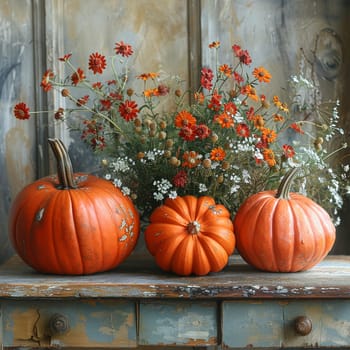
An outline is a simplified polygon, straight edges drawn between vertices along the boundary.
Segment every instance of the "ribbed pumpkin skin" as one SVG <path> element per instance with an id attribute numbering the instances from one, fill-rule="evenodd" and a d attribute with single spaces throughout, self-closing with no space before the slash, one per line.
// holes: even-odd
<path id="1" fill-rule="evenodd" d="M 139 216 L 130 199 L 122 194 L 120 190 L 108 181 L 91 175 L 73 174 L 78 187 L 74 189 L 58 189 L 58 181 L 56 176 L 43 178 L 27 186 L 18 194 L 13 203 L 10 211 L 9 224 L 10 237 L 13 245 L 19 256 L 29 265 L 41 272 L 46 273 L 80 275 L 105 271 L 113 268 L 120 264 L 134 250 L 139 234 Z"/>
<path id="2" fill-rule="evenodd" d="M 289 193 L 290 199 L 276 198 L 276 191 L 264 191 L 256 194 L 248 198 L 239 209 L 234 219 L 234 226 L 237 242 L 237 249 L 242 257 L 250 264 L 258 269 L 273 272 L 294 272 L 308 270 L 321 261 L 330 251 L 335 241 L 335 228 L 328 213 L 320 206 L 309 198 L 297 193 Z"/>
<path id="3" fill-rule="evenodd" d="M 204 196 L 199 198 L 192 196 L 184 196 L 173 199 L 167 199 L 163 205 L 155 209 L 150 217 L 150 223 L 145 231 L 145 237 L 146 245 L 150 253 L 154 256 L 158 266 L 165 271 L 172 272 L 178 275 L 205 275 L 211 272 L 217 272 L 223 269 L 227 264 L 229 255 L 233 253 L 235 246 L 235 238 L 233 230 L 233 225 L 228 211 L 224 206 L 216 204 L 213 198 Z"/>

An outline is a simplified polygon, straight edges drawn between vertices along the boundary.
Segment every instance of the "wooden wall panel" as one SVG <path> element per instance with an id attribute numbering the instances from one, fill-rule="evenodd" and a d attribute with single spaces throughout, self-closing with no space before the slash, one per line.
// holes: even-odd
<path id="1" fill-rule="evenodd" d="M 32 22 L 32 11 L 31 0 L 2 0 L 0 4 L 0 107 L 1 114 L 0 133 L 0 262 L 4 261 L 13 252 L 8 240 L 7 227 L 8 213 L 11 201 L 21 188 L 33 180 L 35 176 L 35 141 L 35 121 L 22 122 L 15 119 L 12 115 L 13 105 L 18 98 L 33 102 L 33 85 Z"/>

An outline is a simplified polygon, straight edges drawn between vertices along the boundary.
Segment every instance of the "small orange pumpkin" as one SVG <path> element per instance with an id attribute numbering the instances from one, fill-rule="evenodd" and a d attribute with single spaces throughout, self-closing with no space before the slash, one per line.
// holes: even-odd
<path id="1" fill-rule="evenodd" d="M 56 139 L 50 139 L 49 143 L 57 161 L 57 176 L 49 176 L 36 181 L 26 187 L 18 194 L 13 203 L 10 211 L 9 224 L 10 237 L 13 245 L 19 256 L 29 265 L 38 271 L 46 273 L 79 275 L 95 273 L 112 269 L 125 260 L 135 247 L 139 234 L 139 216 L 131 200 L 110 182 L 92 175 L 82 174 L 73 174 L 71 163 L 67 152 L 62 142 Z"/>
<path id="2" fill-rule="evenodd" d="M 235 246 L 235 237 L 233 231 L 233 225 L 228 211 L 223 205 L 215 204 L 214 198 L 203 196 L 198 198 L 193 196 L 179 196 L 174 199 L 167 199 L 164 204 L 153 211 L 150 217 L 150 222 L 145 231 L 145 240 L 147 248 L 155 258 L 157 265 L 162 269 L 180 275 L 205 275 L 211 272 L 217 272 L 223 269 L 227 264 L 229 255 L 233 253 Z"/>
<path id="3" fill-rule="evenodd" d="M 237 249 L 241 256 L 250 264 L 258 269 L 273 272 L 295 272 L 309 269 L 324 259 L 331 249 L 335 241 L 335 228 L 329 215 L 322 207 L 309 198 L 297 193 L 290 193 L 291 183 L 298 169 L 294 168 L 287 172 L 277 191 L 264 191 L 251 196 L 240 207 L 234 219 L 234 226 L 237 242 Z"/>

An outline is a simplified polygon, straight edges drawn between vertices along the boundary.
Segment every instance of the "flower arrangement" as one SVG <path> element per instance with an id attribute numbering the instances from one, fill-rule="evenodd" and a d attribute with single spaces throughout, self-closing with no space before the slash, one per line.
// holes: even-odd
<path id="1" fill-rule="evenodd" d="M 186 83 L 177 76 L 163 76 L 156 72 L 140 73 L 133 72 L 130 63 L 133 53 L 132 46 L 121 41 L 115 44 L 115 55 L 111 56 L 108 62 L 106 56 L 97 52 L 90 55 L 87 68 L 94 76 L 87 78 L 84 68 L 73 66 L 71 53 L 59 58 L 69 71 L 63 80 L 50 69 L 44 75 L 40 84 L 46 92 L 56 89 L 66 98 L 66 106 L 58 108 L 53 114 L 57 121 L 69 122 L 69 127 L 79 130 L 82 139 L 101 157 L 102 173 L 131 198 L 141 212 L 148 214 L 165 199 L 187 194 L 211 196 L 230 210 L 233 216 L 243 201 L 250 195 L 265 189 L 275 188 L 288 169 L 297 166 L 301 169 L 295 183 L 295 191 L 301 191 L 324 206 L 336 220 L 343 196 L 348 190 L 349 166 L 344 164 L 331 165 L 332 155 L 339 150 L 346 150 L 346 144 L 339 144 L 336 149 L 330 148 L 331 140 L 343 134 L 342 129 L 338 127 L 338 104 L 326 104 L 326 110 L 322 104 L 306 104 L 296 100 L 286 103 L 276 95 L 268 96 L 260 91 L 271 81 L 271 73 L 263 67 L 252 67 L 252 59 L 248 51 L 237 45 L 232 46 L 232 63 L 220 63 L 220 42 L 213 42 L 208 46 L 215 58 L 216 67 L 202 67 L 201 72 L 200 87 L 196 92 L 186 90 Z M 314 91 L 315 87 L 301 76 L 294 76 L 291 80 L 292 92 L 298 95 L 298 89 L 305 88 Z M 20 102 L 14 108 L 14 116 L 19 119 L 28 119 L 33 113 L 25 102 Z M 111 77 L 103 82 L 95 78 L 105 72 L 107 65 L 111 68 Z M 311 120 L 305 117 L 314 114 L 318 117 Z M 300 117 L 295 119 L 295 109 Z"/>

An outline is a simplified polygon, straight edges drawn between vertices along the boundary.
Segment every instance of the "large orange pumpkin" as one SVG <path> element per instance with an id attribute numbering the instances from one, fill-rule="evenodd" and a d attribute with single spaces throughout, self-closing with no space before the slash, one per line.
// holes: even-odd
<path id="1" fill-rule="evenodd" d="M 329 215 L 322 207 L 309 198 L 297 193 L 290 193 L 290 189 L 293 178 L 298 169 L 294 168 L 285 175 L 277 191 L 264 191 L 251 196 L 240 207 L 234 219 L 234 226 L 237 242 L 237 249 L 242 257 L 251 265 L 261 270 L 273 272 L 295 272 L 309 269 L 321 261 L 329 252 L 335 241 L 335 228 Z"/>
<path id="2" fill-rule="evenodd" d="M 135 246 L 139 235 L 139 217 L 131 200 L 110 182 L 92 175 L 82 174 L 73 174 L 70 160 L 66 150 L 61 141 L 51 138 L 49 142 L 57 161 L 57 176 L 49 176 L 36 181 L 26 187 L 18 194 L 13 203 L 10 211 L 9 224 L 10 237 L 13 245 L 19 256 L 29 265 L 38 271 L 46 273 L 79 275 L 84 274 L 90 274 L 111 269 L 119 265 L 131 253 Z"/>
<path id="3" fill-rule="evenodd" d="M 226 265 L 228 261 L 228 257 L 232 254 L 235 247 L 235 237 L 233 231 L 233 225 L 228 211 L 223 205 L 215 204 L 214 198 L 203 196 L 198 198 L 193 196 L 179 196 L 174 199 L 167 199 L 163 205 L 155 209 L 150 217 L 150 222 L 145 231 L 145 237 L 146 245 L 151 254 L 155 256 L 155 260 L 159 267 L 166 271 L 172 272 L 181 275 L 205 275 L 211 272 L 217 272 L 223 269 Z"/>

